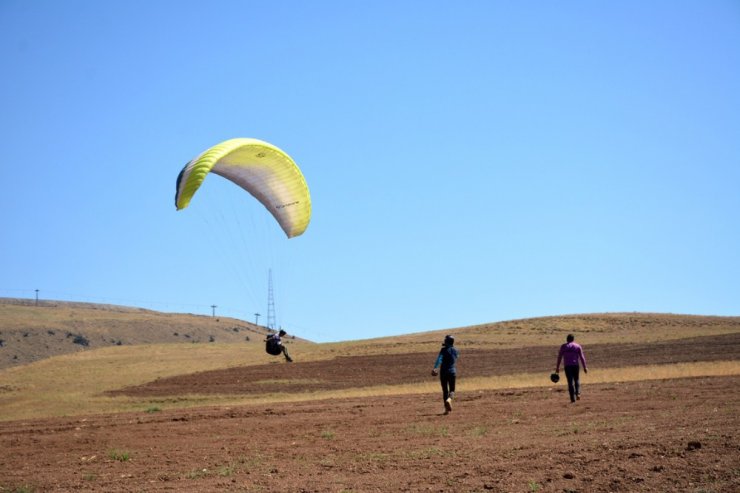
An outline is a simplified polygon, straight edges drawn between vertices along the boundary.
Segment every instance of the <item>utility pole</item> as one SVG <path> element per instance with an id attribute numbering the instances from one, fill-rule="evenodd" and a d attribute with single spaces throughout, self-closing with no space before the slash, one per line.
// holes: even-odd
<path id="1" fill-rule="evenodd" d="M 267 327 L 272 330 L 275 330 L 276 321 L 275 308 L 273 288 L 272 271 L 273 270 L 269 269 L 268 286 L 268 298 L 267 321 Z"/>
<path id="2" fill-rule="evenodd" d="M 211 305 L 212 311 L 212 317 L 215 317 L 215 310 L 217 307 L 217 305 Z"/>
<path id="3" fill-rule="evenodd" d="M 35 289 L 35 305 L 38 306 L 38 299 L 39 289 Z"/>
<path id="4" fill-rule="evenodd" d="M 262 315 L 258 313 L 256 313 L 254 314 L 256 318 L 255 325 L 259 325 L 259 317 Z"/>

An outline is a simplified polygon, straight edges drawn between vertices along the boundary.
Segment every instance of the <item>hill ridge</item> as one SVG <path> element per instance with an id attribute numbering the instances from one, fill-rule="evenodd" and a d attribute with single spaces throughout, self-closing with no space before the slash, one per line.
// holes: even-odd
<path id="1" fill-rule="evenodd" d="M 171 343 L 230 343 L 261 344 L 266 334 L 271 332 L 265 327 L 231 317 L 213 317 L 204 315 L 163 312 L 142 308 L 84 302 L 41 300 L 36 304 L 35 300 L 8 298 L 0 298 L 0 369 L 26 364 L 60 355 L 112 346 Z"/>
<path id="2" fill-rule="evenodd" d="M 38 305 L 33 299 L 0 298 L 0 369 L 23 365 L 55 356 L 119 345 L 227 343 L 232 344 L 261 344 L 269 329 L 236 318 L 165 312 L 128 306 L 71 301 L 39 300 Z M 437 347 L 443 334 L 450 333 L 459 336 L 459 345 L 492 348 L 529 346 L 558 341 L 568 332 L 605 342 L 617 342 L 629 340 L 637 335 L 658 341 L 687 337 L 700 331 L 704 336 L 740 332 L 740 317 L 629 312 L 556 315 L 526 318 L 361 340 L 322 344 L 331 357 L 349 354 L 342 346 L 351 343 L 352 351 L 370 355 L 407 351 L 407 344 L 414 344 L 415 351 L 430 351 Z M 308 342 L 292 335 L 293 339 Z"/>

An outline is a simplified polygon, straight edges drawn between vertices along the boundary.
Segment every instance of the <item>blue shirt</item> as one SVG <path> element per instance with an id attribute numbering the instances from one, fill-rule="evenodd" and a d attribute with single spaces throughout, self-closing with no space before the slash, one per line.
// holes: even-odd
<path id="1" fill-rule="evenodd" d="M 457 349 L 451 345 L 442 347 L 435 363 L 434 368 L 437 368 L 441 366 L 441 372 L 447 374 L 456 375 L 456 369 L 455 365 L 459 355 Z"/>

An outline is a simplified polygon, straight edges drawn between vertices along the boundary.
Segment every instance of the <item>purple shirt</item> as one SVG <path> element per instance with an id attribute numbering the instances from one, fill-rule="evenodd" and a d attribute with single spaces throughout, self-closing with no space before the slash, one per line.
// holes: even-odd
<path id="1" fill-rule="evenodd" d="M 561 361 L 562 360 L 565 366 L 578 366 L 580 360 L 585 370 L 586 367 L 586 363 L 582 348 L 580 345 L 574 342 L 570 342 L 562 345 L 560 348 L 557 361 L 556 369 L 559 370 Z"/>

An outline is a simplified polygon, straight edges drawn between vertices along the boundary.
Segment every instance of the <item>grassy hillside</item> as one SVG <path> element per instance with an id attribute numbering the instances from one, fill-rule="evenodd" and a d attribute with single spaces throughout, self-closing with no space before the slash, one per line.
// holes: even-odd
<path id="1" fill-rule="evenodd" d="M 33 301 L 16 299 L 0 298 L 0 369 L 26 364 L 55 356 L 117 346 L 180 343 L 188 344 L 235 343 L 261 346 L 267 329 L 244 321 L 231 318 L 165 313 L 137 308 L 86 303 L 43 301 L 37 307 Z"/>
<path id="2" fill-rule="evenodd" d="M 22 306 L 5 303 L 0 305 L 0 339 L 4 340 L 0 353 L 9 366 L 0 371 L 0 419 L 6 419 L 144 410 L 152 406 L 164 408 L 330 398 L 352 395 L 379 395 L 397 393 L 435 392 L 438 384 L 432 379 L 423 384 L 411 383 L 396 369 L 398 383 L 338 390 L 304 391 L 292 394 L 281 392 L 275 395 L 199 395 L 184 387 L 181 395 L 153 399 L 121 395 L 113 396 L 109 392 L 174 376 L 239 367 L 275 365 L 275 375 L 289 371 L 295 376 L 277 377 L 281 386 L 289 385 L 289 378 L 297 378 L 304 363 L 328 361 L 343 357 L 420 353 L 430 355 L 421 366 L 429 364 L 446 332 L 455 334 L 462 353 L 522 348 L 544 348 L 554 351 L 569 331 L 588 347 L 624 343 L 658 344 L 662 342 L 740 333 L 740 317 L 714 317 L 634 313 L 579 315 L 537 318 L 377 339 L 318 344 L 298 339 L 289 341 L 297 366 L 283 367 L 285 363 L 264 353 L 262 343 L 264 329 L 239 320 L 161 313 L 145 310 L 83 304 L 57 304 L 53 306 Z M 591 381 L 617 381 L 709 375 L 732 375 L 740 373 L 740 362 L 733 351 L 728 351 L 726 360 L 686 362 L 663 367 L 608 368 L 589 375 Z M 484 376 L 465 379 L 469 389 L 537 386 L 543 384 L 542 371 L 500 376 L 501 371 L 484 372 Z M 79 334 L 90 342 L 87 346 L 76 344 L 72 339 Z M 23 354 L 32 363 L 22 364 L 12 354 Z M 367 379 L 372 379 L 372 371 L 362 371 Z M 329 368 L 342 369 L 332 363 Z"/>
<path id="3" fill-rule="evenodd" d="M 267 331 L 264 327 L 233 318 L 159 312 L 150 310 L 112 305 L 51 301 L 41 301 L 37 307 L 32 300 L 0 298 L 0 369 L 27 364 L 51 357 L 116 346 L 133 346 L 155 344 L 217 344 L 261 345 Z M 326 359 L 338 356 L 360 354 L 367 355 L 435 351 L 446 333 L 457 335 L 460 348 L 490 349 L 555 344 L 561 341 L 566 333 L 573 332 L 590 343 L 653 342 L 697 336 L 719 335 L 740 331 L 740 317 L 721 317 L 662 314 L 616 313 L 546 317 L 509 321 L 383 338 L 317 345 L 306 357 L 310 359 Z"/>
<path id="4" fill-rule="evenodd" d="M 508 321 L 382 338 L 329 344 L 324 344 L 317 350 L 335 355 L 360 354 L 379 354 L 417 352 L 432 352 L 438 349 L 446 334 L 453 334 L 457 339 L 456 345 L 462 348 L 489 349 L 514 348 L 561 344 L 568 333 L 574 333 L 579 341 L 585 341 L 589 344 L 638 343 L 647 343 L 703 336 L 719 335 L 740 332 L 740 317 L 695 316 L 689 315 L 634 313 L 610 313 L 606 314 L 587 314 L 545 317 Z"/>

